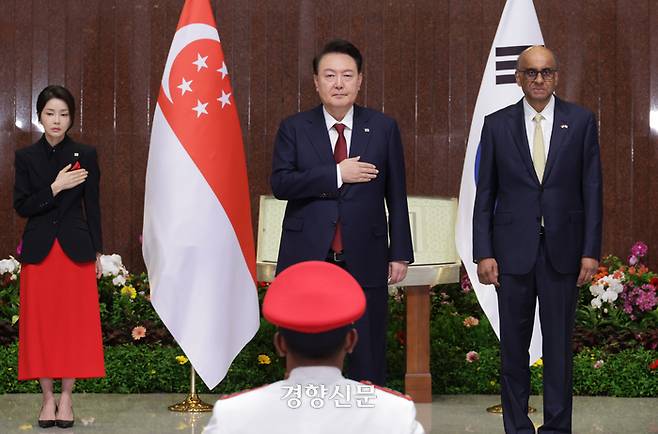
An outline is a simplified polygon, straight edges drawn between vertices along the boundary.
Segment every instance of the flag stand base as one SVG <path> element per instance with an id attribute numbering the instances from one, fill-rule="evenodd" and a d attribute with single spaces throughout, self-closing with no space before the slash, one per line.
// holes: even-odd
<path id="1" fill-rule="evenodd" d="M 190 392 L 183 401 L 172 405 L 168 407 L 169 410 L 175 412 L 192 412 L 190 413 L 208 412 L 212 411 L 213 405 L 207 403 L 200 399 L 196 391 L 196 387 L 195 383 L 196 377 L 196 373 L 193 366 L 190 363 L 191 369 Z"/>
<path id="2" fill-rule="evenodd" d="M 487 408 L 486 411 L 489 413 L 498 414 L 502 414 L 503 412 L 502 404 L 498 404 Z M 535 408 L 529 405 L 528 409 L 528 413 L 530 414 L 536 412 Z"/>
<path id="3" fill-rule="evenodd" d="M 172 405 L 168 407 L 169 410 L 175 412 L 208 412 L 212 411 L 213 406 L 205 402 L 199 398 L 198 394 L 188 394 L 184 401 Z"/>

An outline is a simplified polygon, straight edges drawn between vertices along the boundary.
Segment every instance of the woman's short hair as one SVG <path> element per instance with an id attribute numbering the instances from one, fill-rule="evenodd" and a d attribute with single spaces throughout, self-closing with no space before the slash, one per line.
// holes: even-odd
<path id="1" fill-rule="evenodd" d="M 41 114 L 48 101 L 55 98 L 64 101 L 68 108 L 70 121 L 69 130 L 74 123 L 75 115 L 75 101 L 70 91 L 64 87 L 59 85 L 49 85 L 39 93 L 36 104 L 36 109 L 38 118 L 40 121 Z"/>

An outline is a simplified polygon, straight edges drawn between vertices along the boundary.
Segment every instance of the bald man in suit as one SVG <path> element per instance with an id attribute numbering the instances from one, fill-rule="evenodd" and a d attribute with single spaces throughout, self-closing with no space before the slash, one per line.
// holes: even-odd
<path id="1" fill-rule="evenodd" d="M 477 263 L 480 283 L 496 285 L 500 318 L 501 386 L 505 433 L 536 433 L 533 424 L 527 415 L 530 389 L 529 347 L 532 334 L 536 300 L 538 296 L 543 345 L 544 387 L 544 423 L 538 430 L 542 433 L 570 433 L 572 414 L 572 357 L 571 344 L 579 287 L 590 280 L 598 268 L 601 245 L 602 215 L 602 180 L 596 119 L 590 111 L 556 97 L 554 93 L 559 78 L 556 56 L 545 47 L 535 46 L 523 51 L 518 60 L 516 80 L 525 95 L 521 101 L 487 116 L 482 130 L 480 162 L 473 220 L 473 257 Z"/>

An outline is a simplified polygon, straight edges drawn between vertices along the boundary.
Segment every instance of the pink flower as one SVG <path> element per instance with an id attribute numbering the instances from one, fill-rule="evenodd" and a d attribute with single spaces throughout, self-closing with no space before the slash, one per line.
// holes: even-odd
<path id="1" fill-rule="evenodd" d="M 635 321 L 637 313 L 652 311 L 658 304 L 658 294 L 656 294 L 656 287 L 651 284 L 644 284 L 640 287 L 634 286 L 631 284 L 627 284 L 620 296 L 623 303 L 623 309 L 626 314 L 630 315 L 631 319 Z"/>
<path id="2" fill-rule="evenodd" d="M 640 258 L 645 256 L 646 255 L 648 251 L 648 247 L 645 243 L 641 241 L 638 241 L 632 246 L 631 251 L 632 255 L 636 256 Z"/>
<path id="3" fill-rule="evenodd" d="M 593 368 L 595 369 L 599 369 L 604 365 L 604 361 L 602 360 L 598 360 L 593 364 Z"/>
<path id="4" fill-rule="evenodd" d="M 656 305 L 658 301 L 655 293 L 652 286 L 648 285 L 643 285 L 642 289 L 645 289 L 645 291 L 640 291 L 636 300 L 636 304 L 640 310 L 645 312 L 653 310 Z M 652 288 L 650 289 L 644 287 L 646 287 Z"/>
<path id="5" fill-rule="evenodd" d="M 629 256 L 628 261 L 629 265 L 633 266 L 637 264 L 639 261 L 638 257 L 634 255 L 630 255 L 632 256 Z"/>
<path id="6" fill-rule="evenodd" d="M 133 328 L 132 332 L 132 336 L 133 340 L 139 340 L 144 337 L 146 336 L 146 328 L 142 326 L 137 326 Z"/>
<path id="7" fill-rule="evenodd" d="M 470 317 L 465 318 L 463 322 L 464 326 L 468 328 L 474 327 L 478 325 L 479 324 L 479 320 L 476 318 L 472 316 L 468 316 Z"/>
<path id="8" fill-rule="evenodd" d="M 23 242 L 23 241 L 22 238 L 16 248 L 16 253 L 19 257 L 20 256 L 22 252 Z"/>
<path id="9" fill-rule="evenodd" d="M 479 361 L 480 357 L 478 353 L 475 351 L 469 351 L 466 355 L 466 361 L 469 363 L 471 363 Z"/>
<path id="10" fill-rule="evenodd" d="M 469 277 L 468 274 L 464 274 L 461 279 L 460 284 L 461 288 L 464 293 L 469 293 L 472 289 L 472 285 Z"/>

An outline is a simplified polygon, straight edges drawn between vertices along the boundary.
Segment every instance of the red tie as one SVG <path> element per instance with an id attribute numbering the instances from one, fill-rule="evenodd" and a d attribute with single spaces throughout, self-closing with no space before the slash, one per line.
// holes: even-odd
<path id="1" fill-rule="evenodd" d="M 347 158 L 347 145 L 344 133 L 346 126 L 340 123 L 334 124 L 334 128 L 338 133 L 338 138 L 334 150 L 334 159 L 337 164 Z M 341 228 L 339 216 L 336 226 L 334 237 L 331 244 L 331 249 L 335 252 L 339 253 L 343 251 Z"/>

